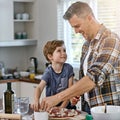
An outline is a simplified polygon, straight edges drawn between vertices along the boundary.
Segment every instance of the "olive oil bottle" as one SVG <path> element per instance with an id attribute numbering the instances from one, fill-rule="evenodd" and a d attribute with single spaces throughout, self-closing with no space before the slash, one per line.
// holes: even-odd
<path id="1" fill-rule="evenodd" d="M 11 88 L 11 82 L 8 82 L 7 85 L 7 89 L 4 93 L 4 105 L 5 113 L 13 113 L 14 111 L 14 93 L 12 89 Z"/>

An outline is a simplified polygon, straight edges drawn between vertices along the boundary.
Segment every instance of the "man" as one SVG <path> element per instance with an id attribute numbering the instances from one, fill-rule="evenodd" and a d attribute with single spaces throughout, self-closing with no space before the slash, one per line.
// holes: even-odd
<path id="1" fill-rule="evenodd" d="M 102 24 L 99 23 L 96 19 L 92 11 L 92 10 L 87 3 L 82 2 L 78 2 L 74 3 L 69 7 L 64 16 L 63 16 L 65 20 L 67 20 L 74 29 L 76 33 L 80 33 L 86 40 L 86 41 L 83 46 L 82 51 L 81 63 L 80 70 L 80 79 L 76 84 L 60 93 L 50 97 L 44 98 L 41 103 L 41 109 L 48 110 L 52 107 L 59 103 L 59 102 L 64 101 L 73 97 L 80 95 L 86 94 L 84 99 L 87 100 L 88 106 L 91 107 L 100 105 L 104 105 L 106 103 L 110 105 L 120 105 L 120 40 L 117 35 L 113 33 Z"/>

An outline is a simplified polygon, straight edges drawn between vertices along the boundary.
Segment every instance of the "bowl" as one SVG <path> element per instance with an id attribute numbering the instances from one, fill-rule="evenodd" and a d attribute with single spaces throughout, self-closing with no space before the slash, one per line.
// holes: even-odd
<path id="1" fill-rule="evenodd" d="M 30 73 L 25 71 L 21 71 L 20 74 L 21 77 L 28 77 Z"/>
<path id="2" fill-rule="evenodd" d="M 120 120 L 120 106 L 108 105 L 107 106 L 107 113 L 104 113 L 105 107 L 106 106 L 99 106 L 91 108 L 91 113 L 93 117 L 93 120 Z"/>

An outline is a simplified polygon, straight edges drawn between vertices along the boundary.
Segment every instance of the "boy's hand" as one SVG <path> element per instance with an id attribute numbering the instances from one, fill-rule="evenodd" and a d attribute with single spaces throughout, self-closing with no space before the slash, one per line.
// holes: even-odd
<path id="1" fill-rule="evenodd" d="M 77 97 L 72 97 L 74 98 L 70 99 L 71 105 L 73 105 L 73 106 L 77 104 L 80 99 L 78 98 L 81 96 L 75 96 Z"/>

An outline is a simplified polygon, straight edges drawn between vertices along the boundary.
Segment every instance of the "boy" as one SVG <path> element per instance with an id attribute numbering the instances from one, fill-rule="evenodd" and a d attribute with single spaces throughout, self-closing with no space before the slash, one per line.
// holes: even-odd
<path id="1" fill-rule="evenodd" d="M 70 64 L 66 63 L 65 62 L 67 58 L 66 49 L 64 43 L 64 41 L 60 40 L 54 40 L 52 41 L 48 41 L 45 45 L 43 51 L 44 55 L 46 59 L 50 64 L 46 69 L 42 76 L 41 81 L 37 87 L 35 91 L 34 102 L 34 103 L 33 107 L 35 111 L 38 111 L 40 109 L 40 105 L 39 100 L 41 94 L 45 86 L 46 86 L 46 96 L 49 96 L 54 95 L 62 91 L 71 86 L 72 86 L 73 82 L 74 75 L 73 68 Z M 62 102 L 57 105 L 58 106 L 62 108 L 67 107 L 65 108 L 72 109 L 76 109 L 76 106 L 72 106 L 68 100 Z"/>

